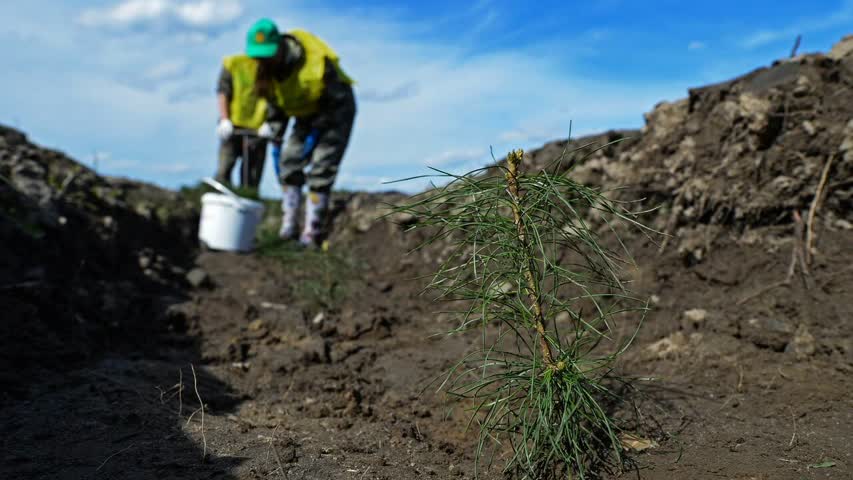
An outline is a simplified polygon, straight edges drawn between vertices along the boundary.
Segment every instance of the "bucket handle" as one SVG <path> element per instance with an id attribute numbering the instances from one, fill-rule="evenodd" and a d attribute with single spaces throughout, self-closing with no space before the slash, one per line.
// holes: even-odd
<path id="1" fill-rule="evenodd" d="M 202 181 L 215 189 L 220 192 L 237 200 L 241 200 L 241 198 L 221 183 L 210 177 L 206 177 L 202 179 Z"/>

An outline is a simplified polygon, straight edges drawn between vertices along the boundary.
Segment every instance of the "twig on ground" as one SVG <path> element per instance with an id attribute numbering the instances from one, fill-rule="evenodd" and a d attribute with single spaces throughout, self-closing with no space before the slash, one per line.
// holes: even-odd
<path id="1" fill-rule="evenodd" d="M 792 408 L 789 405 L 789 409 L 792 417 L 793 429 L 793 433 L 791 439 L 789 443 L 789 448 L 794 446 L 796 439 L 797 431 L 797 427 L 796 416 Z"/>
<path id="2" fill-rule="evenodd" d="M 738 366 L 739 375 L 736 390 L 738 393 L 742 392 L 744 376 L 744 372 L 743 367 L 740 363 Z"/>
<path id="3" fill-rule="evenodd" d="M 179 416 L 182 416 L 182 409 L 183 405 L 182 398 L 183 385 L 182 374 L 182 368 L 179 368 L 179 381 L 180 387 L 178 392 L 179 394 L 179 413 L 178 411 Z"/>
<path id="4" fill-rule="evenodd" d="M 814 221 L 817 211 L 820 207 L 829 175 L 834 156 L 830 155 L 826 162 L 814 197 L 809 210 L 808 218 L 806 224 L 806 237 L 805 254 L 806 264 L 810 265 L 812 258 L 812 252 L 814 240 L 814 234 L 813 227 Z"/>
<path id="5" fill-rule="evenodd" d="M 804 225 L 801 213 L 796 209 L 793 214 L 796 228 L 795 233 L 795 249 L 796 263 L 799 264 L 804 275 L 808 275 L 810 274 L 806 260 L 805 245 Z M 795 271 L 795 267 L 789 268 L 788 281 L 792 280 Z"/>
<path id="6" fill-rule="evenodd" d="M 770 284 L 747 296 L 738 301 L 736 305 L 741 306 L 753 299 L 769 291 L 778 287 L 790 285 L 790 280 L 786 279 L 781 281 Z"/>
<path id="7" fill-rule="evenodd" d="M 155 387 L 160 393 L 160 401 L 161 405 L 165 405 L 169 401 L 180 394 L 180 384 L 176 384 L 171 387 L 165 390 L 159 387 L 160 386 Z"/>
<path id="8" fill-rule="evenodd" d="M 275 303 L 266 301 L 260 302 L 260 307 L 266 309 L 276 310 L 281 311 L 285 311 L 289 309 L 287 305 L 279 303 Z"/>
<path id="9" fill-rule="evenodd" d="M 105 459 L 95 471 L 99 471 L 106 465 L 109 460 L 118 455 L 124 452 L 125 452 L 134 446 L 134 444 L 129 445 L 123 449 L 114 453 Z"/>
<path id="10" fill-rule="evenodd" d="M 804 228 L 802 218 L 799 211 L 794 210 L 793 215 L 795 221 L 794 240 L 794 244 L 792 248 L 791 257 L 786 276 L 783 280 L 769 284 L 753 293 L 743 298 L 736 303 L 739 306 L 743 305 L 749 301 L 767 292 L 776 288 L 790 285 L 796 272 L 798 263 L 804 274 L 809 275 L 804 251 L 805 247 L 803 238 Z"/>
<path id="11" fill-rule="evenodd" d="M 41 286 L 43 282 L 37 281 L 24 281 L 19 283 L 4 285 L 0 286 L 0 291 L 11 290 L 24 289 L 37 287 Z"/>
<path id="12" fill-rule="evenodd" d="M 199 392 L 197 382 L 197 378 L 193 364 L 190 364 L 193 376 L 194 389 L 197 397 L 200 404 L 201 418 L 201 431 L 203 443 L 203 461 L 206 461 L 207 455 L 207 444 L 205 432 L 204 418 L 205 418 L 204 404 Z"/>
<path id="13" fill-rule="evenodd" d="M 280 425 L 281 424 L 277 424 L 272 433 L 272 438 L 268 439 L 268 444 L 273 452 L 275 458 L 282 476 L 286 478 L 287 474 L 284 468 L 280 458 L 279 454 L 275 445 L 277 438 L 276 433 Z"/>

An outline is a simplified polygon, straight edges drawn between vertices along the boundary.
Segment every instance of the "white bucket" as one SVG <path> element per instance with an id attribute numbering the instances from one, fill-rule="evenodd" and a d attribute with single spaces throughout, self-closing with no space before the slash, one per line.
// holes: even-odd
<path id="1" fill-rule="evenodd" d="M 264 207 L 262 203 L 239 197 L 217 182 L 205 178 L 205 182 L 226 193 L 205 193 L 200 200 L 202 204 L 199 228 L 199 240 L 208 248 L 216 250 L 246 252 L 252 250 L 256 229 L 263 216 Z"/>

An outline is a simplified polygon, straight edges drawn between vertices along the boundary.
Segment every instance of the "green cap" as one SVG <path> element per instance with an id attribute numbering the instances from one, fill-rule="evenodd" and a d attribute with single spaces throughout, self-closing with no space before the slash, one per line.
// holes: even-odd
<path id="1" fill-rule="evenodd" d="M 280 34 L 276 25 L 272 20 L 265 18 L 256 22 L 248 31 L 247 40 L 246 53 L 249 57 L 258 58 L 267 58 L 275 55 L 279 46 Z"/>

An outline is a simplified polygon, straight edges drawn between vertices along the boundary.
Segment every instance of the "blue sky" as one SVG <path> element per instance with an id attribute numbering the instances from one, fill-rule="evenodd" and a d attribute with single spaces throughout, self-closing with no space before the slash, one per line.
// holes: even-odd
<path id="1" fill-rule="evenodd" d="M 126 0 L 10 2 L 0 20 L 0 54 L 7 66 L 0 78 L 0 122 L 23 129 L 35 142 L 62 150 L 106 174 L 133 177 L 172 187 L 193 183 L 215 171 L 217 143 L 214 87 L 223 56 L 242 50 L 245 30 L 257 17 L 270 16 L 284 29 L 302 27 L 326 39 L 341 54 L 343 67 L 356 79 L 359 108 L 352 143 L 343 163 L 338 188 L 383 190 L 382 181 L 424 173 L 427 165 L 462 171 L 486 163 L 492 146 L 497 154 L 516 147 L 530 148 L 568 135 L 570 120 L 575 134 L 642 126 L 644 114 L 659 101 L 685 97 L 688 88 L 725 80 L 787 55 L 797 34 L 804 35 L 800 51 L 826 51 L 845 34 L 853 33 L 853 0 L 817 1 L 719 1 L 715 2 L 592 0 L 586 2 L 481 0 L 467 3 L 447 0 L 425 2 L 318 0 Z M 264 194 L 276 196 L 277 186 L 268 164 L 263 185 Z"/>

